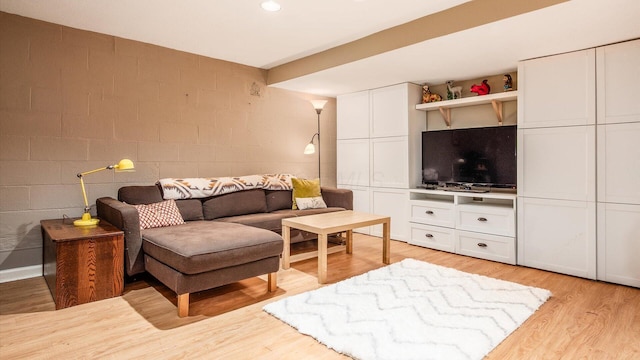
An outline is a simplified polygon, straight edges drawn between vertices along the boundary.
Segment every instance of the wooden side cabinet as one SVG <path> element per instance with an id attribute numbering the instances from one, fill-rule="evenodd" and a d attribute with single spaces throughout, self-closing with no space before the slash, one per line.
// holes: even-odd
<path id="1" fill-rule="evenodd" d="M 124 236 L 122 231 L 102 219 L 97 226 L 89 228 L 75 227 L 71 219 L 41 220 L 43 243 L 43 273 L 56 305 L 56 309 L 60 309 L 122 295 L 124 286 Z"/>

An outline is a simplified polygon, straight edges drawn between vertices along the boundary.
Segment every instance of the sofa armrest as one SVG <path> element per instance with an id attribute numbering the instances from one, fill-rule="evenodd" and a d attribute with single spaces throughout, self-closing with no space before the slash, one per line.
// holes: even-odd
<path id="1" fill-rule="evenodd" d="M 322 187 L 321 192 L 323 199 L 328 207 L 341 207 L 347 210 L 353 210 L 353 192 L 348 189 L 328 188 Z"/>
<path id="2" fill-rule="evenodd" d="M 96 200 L 97 213 L 98 217 L 107 221 L 124 232 L 125 250 L 125 271 L 130 276 L 144 272 L 144 259 L 142 249 L 142 240 L 140 227 L 138 213 L 135 207 L 110 197 L 103 197 Z"/>

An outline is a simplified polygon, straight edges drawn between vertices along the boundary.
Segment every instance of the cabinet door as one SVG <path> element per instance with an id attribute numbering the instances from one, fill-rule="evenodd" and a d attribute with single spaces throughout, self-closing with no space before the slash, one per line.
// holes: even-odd
<path id="1" fill-rule="evenodd" d="M 558 126 L 583 125 L 595 124 L 595 49 L 581 51 L 524 61 L 519 64 L 518 71 L 519 96 L 518 103 L 518 127 L 523 128 Z"/>
<path id="2" fill-rule="evenodd" d="M 371 209 L 374 214 L 382 215 L 391 217 L 391 238 L 395 240 L 408 241 L 409 222 L 408 221 L 408 190 L 376 188 L 371 188 Z M 378 236 L 382 236 L 382 225 L 376 225 L 371 227 L 371 235 Z"/>
<path id="3" fill-rule="evenodd" d="M 350 189 L 353 193 L 353 210 L 366 213 L 371 213 L 370 202 L 370 192 L 369 187 L 358 186 L 344 185 L 339 185 L 336 187 L 343 189 Z M 354 229 L 355 232 L 366 234 L 370 234 L 370 227 L 364 227 L 362 228 Z"/>
<path id="4" fill-rule="evenodd" d="M 577 276 L 594 279 L 596 275 L 596 211 L 594 202 L 584 202 L 557 200 L 534 199 L 518 197 L 518 213 L 517 262 L 521 265 Z"/>
<path id="5" fill-rule="evenodd" d="M 518 176 L 518 196 L 584 201 L 595 201 L 596 184 L 595 153 L 595 126 L 564 127 L 518 130 Z"/>
<path id="6" fill-rule="evenodd" d="M 371 185 L 379 187 L 404 188 L 408 188 L 408 137 L 402 137 L 378 138 L 371 139 Z"/>
<path id="7" fill-rule="evenodd" d="M 637 99 L 638 90 L 637 88 L 640 83 L 640 39 L 602 47 L 596 49 L 597 56 L 596 60 L 597 72 L 597 98 L 598 124 L 604 124 L 630 122 L 640 122 L 640 103 Z"/>
<path id="8" fill-rule="evenodd" d="M 370 91 L 371 101 L 371 137 L 408 136 L 408 113 L 409 109 L 408 98 L 408 88 L 409 84 L 401 84 L 373 90 Z M 416 103 L 413 102 L 414 108 Z"/>
<path id="9" fill-rule="evenodd" d="M 626 123 L 602 125 L 597 125 L 597 133 L 598 137 L 597 146 L 598 189 L 597 198 L 599 202 L 608 202 L 632 204 L 640 204 L 640 122 Z"/>
<path id="10" fill-rule="evenodd" d="M 638 258 L 640 251 L 640 205 L 628 205 L 597 203 L 598 213 L 598 279 L 631 286 L 640 287 L 640 262 Z"/>
<path id="11" fill-rule="evenodd" d="M 369 186 L 370 161 L 369 158 L 369 139 L 355 139 L 353 140 L 337 140 L 337 157 L 336 161 L 337 179 L 337 184 L 346 185 L 350 185 Z"/>
<path id="12" fill-rule="evenodd" d="M 344 139 L 369 138 L 370 109 L 369 96 L 369 91 L 361 92 L 337 96 L 337 139 Z"/>

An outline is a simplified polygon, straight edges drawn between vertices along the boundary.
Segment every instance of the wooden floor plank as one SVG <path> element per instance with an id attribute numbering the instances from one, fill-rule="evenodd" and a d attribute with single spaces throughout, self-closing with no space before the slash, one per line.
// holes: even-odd
<path id="1" fill-rule="evenodd" d="M 292 263 L 291 269 L 278 271 L 278 290 L 272 293 L 267 292 L 267 275 L 191 295 L 190 316 L 182 319 L 177 316 L 175 294 L 150 277 L 126 285 L 123 296 L 55 311 L 56 309 L 43 277 L 0 284 L 0 357 L 4 359 L 55 358 L 149 358 L 157 359 L 182 358 L 277 359 L 341 359 L 345 358 L 262 311 L 265 304 L 287 296 L 318 288 L 316 259 Z M 528 268 L 504 264 L 441 252 L 392 241 L 390 262 L 395 263 L 409 257 L 464 271 L 548 289 L 554 294 L 532 317 L 490 353 L 487 359 L 640 359 L 640 289 L 599 282 Z M 353 255 L 344 252 L 328 255 L 328 282 L 332 283 L 382 267 L 380 239 L 354 233 Z"/>

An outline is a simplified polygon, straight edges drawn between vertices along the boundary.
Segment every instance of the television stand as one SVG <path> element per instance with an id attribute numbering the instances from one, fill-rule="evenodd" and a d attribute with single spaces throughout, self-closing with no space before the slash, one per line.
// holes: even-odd
<path id="1" fill-rule="evenodd" d="M 435 190 L 417 189 L 409 190 L 410 200 L 410 237 L 408 242 L 411 244 L 459 254 L 512 264 L 516 264 L 516 193 L 491 192 L 487 189 L 457 189 L 452 187 Z"/>

